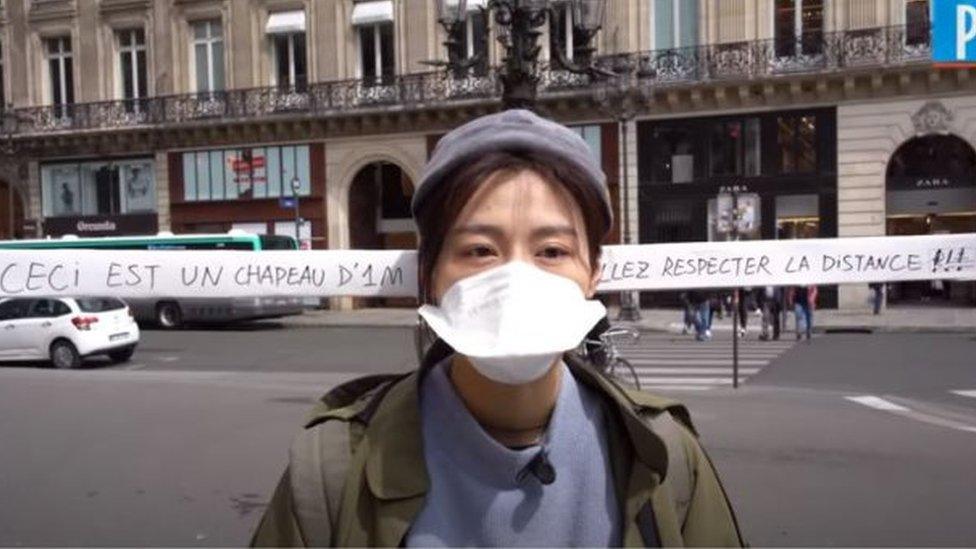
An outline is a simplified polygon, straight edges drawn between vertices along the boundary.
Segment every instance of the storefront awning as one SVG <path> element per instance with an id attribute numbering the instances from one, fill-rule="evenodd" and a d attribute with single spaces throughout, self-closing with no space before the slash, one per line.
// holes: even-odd
<path id="1" fill-rule="evenodd" d="M 302 32 L 306 32 L 306 19 L 304 10 L 270 13 L 266 27 L 266 33 L 271 34 L 276 34 Z"/>
<path id="2" fill-rule="evenodd" d="M 369 0 L 371 1 L 357 2 L 354 6 L 351 19 L 352 25 L 365 25 L 393 21 L 393 5 L 392 0 Z"/>

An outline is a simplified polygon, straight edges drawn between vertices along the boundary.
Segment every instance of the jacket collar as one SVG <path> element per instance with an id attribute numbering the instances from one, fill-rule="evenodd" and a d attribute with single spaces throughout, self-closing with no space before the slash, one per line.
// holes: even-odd
<path id="1" fill-rule="evenodd" d="M 615 411 L 619 413 L 638 460 L 642 462 L 662 479 L 666 477 L 668 458 L 667 449 L 663 440 L 651 430 L 637 412 L 638 404 L 631 400 L 623 390 L 607 377 L 594 370 L 590 364 L 571 353 L 567 353 L 563 358 L 576 378 L 598 392 L 612 404 Z"/>
<path id="2" fill-rule="evenodd" d="M 419 405 L 420 372 L 415 372 L 393 386 L 376 409 L 366 429 L 364 438 L 368 453 L 365 466 L 366 478 L 369 488 L 377 498 L 386 500 L 408 498 L 424 494 L 428 489 L 429 481 L 424 457 Z"/>
<path id="3" fill-rule="evenodd" d="M 365 466 L 367 483 L 371 491 L 377 498 L 388 500 L 409 498 L 425 494 L 428 490 L 429 480 L 423 450 L 423 438 L 421 426 L 419 390 L 424 378 L 431 368 L 452 354 L 454 350 L 439 338 L 426 353 L 419 369 L 395 384 L 384 397 L 371 416 L 364 437 L 368 444 L 368 454 Z"/>

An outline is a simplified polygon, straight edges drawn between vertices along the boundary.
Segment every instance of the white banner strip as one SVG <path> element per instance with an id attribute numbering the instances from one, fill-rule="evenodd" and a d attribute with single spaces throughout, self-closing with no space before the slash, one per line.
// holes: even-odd
<path id="1" fill-rule="evenodd" d="M 883 282 L 940 279 L 976 279 L 976 232 L 967 234 L 908 236 L 679 243 L 604 247 L 603 269 L 599 291 L 745 287 Z"/>
<path id="2" fill-rule="evenodd" d="M 104 295 L 132 297 L 376 296 L 407 297 L 417 294 L 416 252 L 399 250 L 263 251 L 0 250 L 0 293 L 1 297 Z M 938 279 L 976 280 L 976 233 L 949 235 L 726 242 L 705 242 L 605 246 L 599 291 L 649 290 L 885 282 Z"/>

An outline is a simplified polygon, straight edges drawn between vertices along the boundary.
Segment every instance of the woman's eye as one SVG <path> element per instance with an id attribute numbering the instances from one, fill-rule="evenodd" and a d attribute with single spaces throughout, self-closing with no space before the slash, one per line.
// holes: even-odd
<path id="1" fill-rule="evenodd" d="M 471 257 L 481 258 L 482 257 L 489 257 L 494 255 L 494 250 L 488 246 L 479 245 L 477 246 L 473 246 L 466 249 L 464 255 Z"/>
<path id="2" fill-rule="evenodd" d="M 557 259 L 568 256 L 569 252 L 563 248 L 550 246 L 542 249 L 539 253 L 540 256 L 546 259 Z"/>

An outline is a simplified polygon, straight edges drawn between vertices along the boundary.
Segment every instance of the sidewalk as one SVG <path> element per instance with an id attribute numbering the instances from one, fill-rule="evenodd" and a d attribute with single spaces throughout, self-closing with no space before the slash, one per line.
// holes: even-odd
<path id="1" fill-rule="evenodd" d="M 877 316 L 866 310 L 817 310 L 814 314 L 814 331 L 931 332 L 968 332 L 976 334 L 976 308 L 920 307 L 889 308 Z M 416 324 L 417 316 L 415 309 L 378 308 L 346 311 L 318 310 L 307 310 L 304 315 L 280 319 L 284 325 L 299 327 L 411 327 Z M 678 333 L 682 330 L 681 311 L 677 309 L 643 309 L 641 313 L 641 320 L 632 324 L 643 330 Z M 716 315 L 712 331 L 730 331 L 732 319 L 728 316 L 720 320 Z M 748 331 L 758 333 L 760 323 L 758 314 L 751 314 L 748 320 Z M 793 314 L 788 314 L 785 328 L 790 332 L 793 328 Z M 617 308 L 610 308 L 610 319 L 617 319 Z"/>

